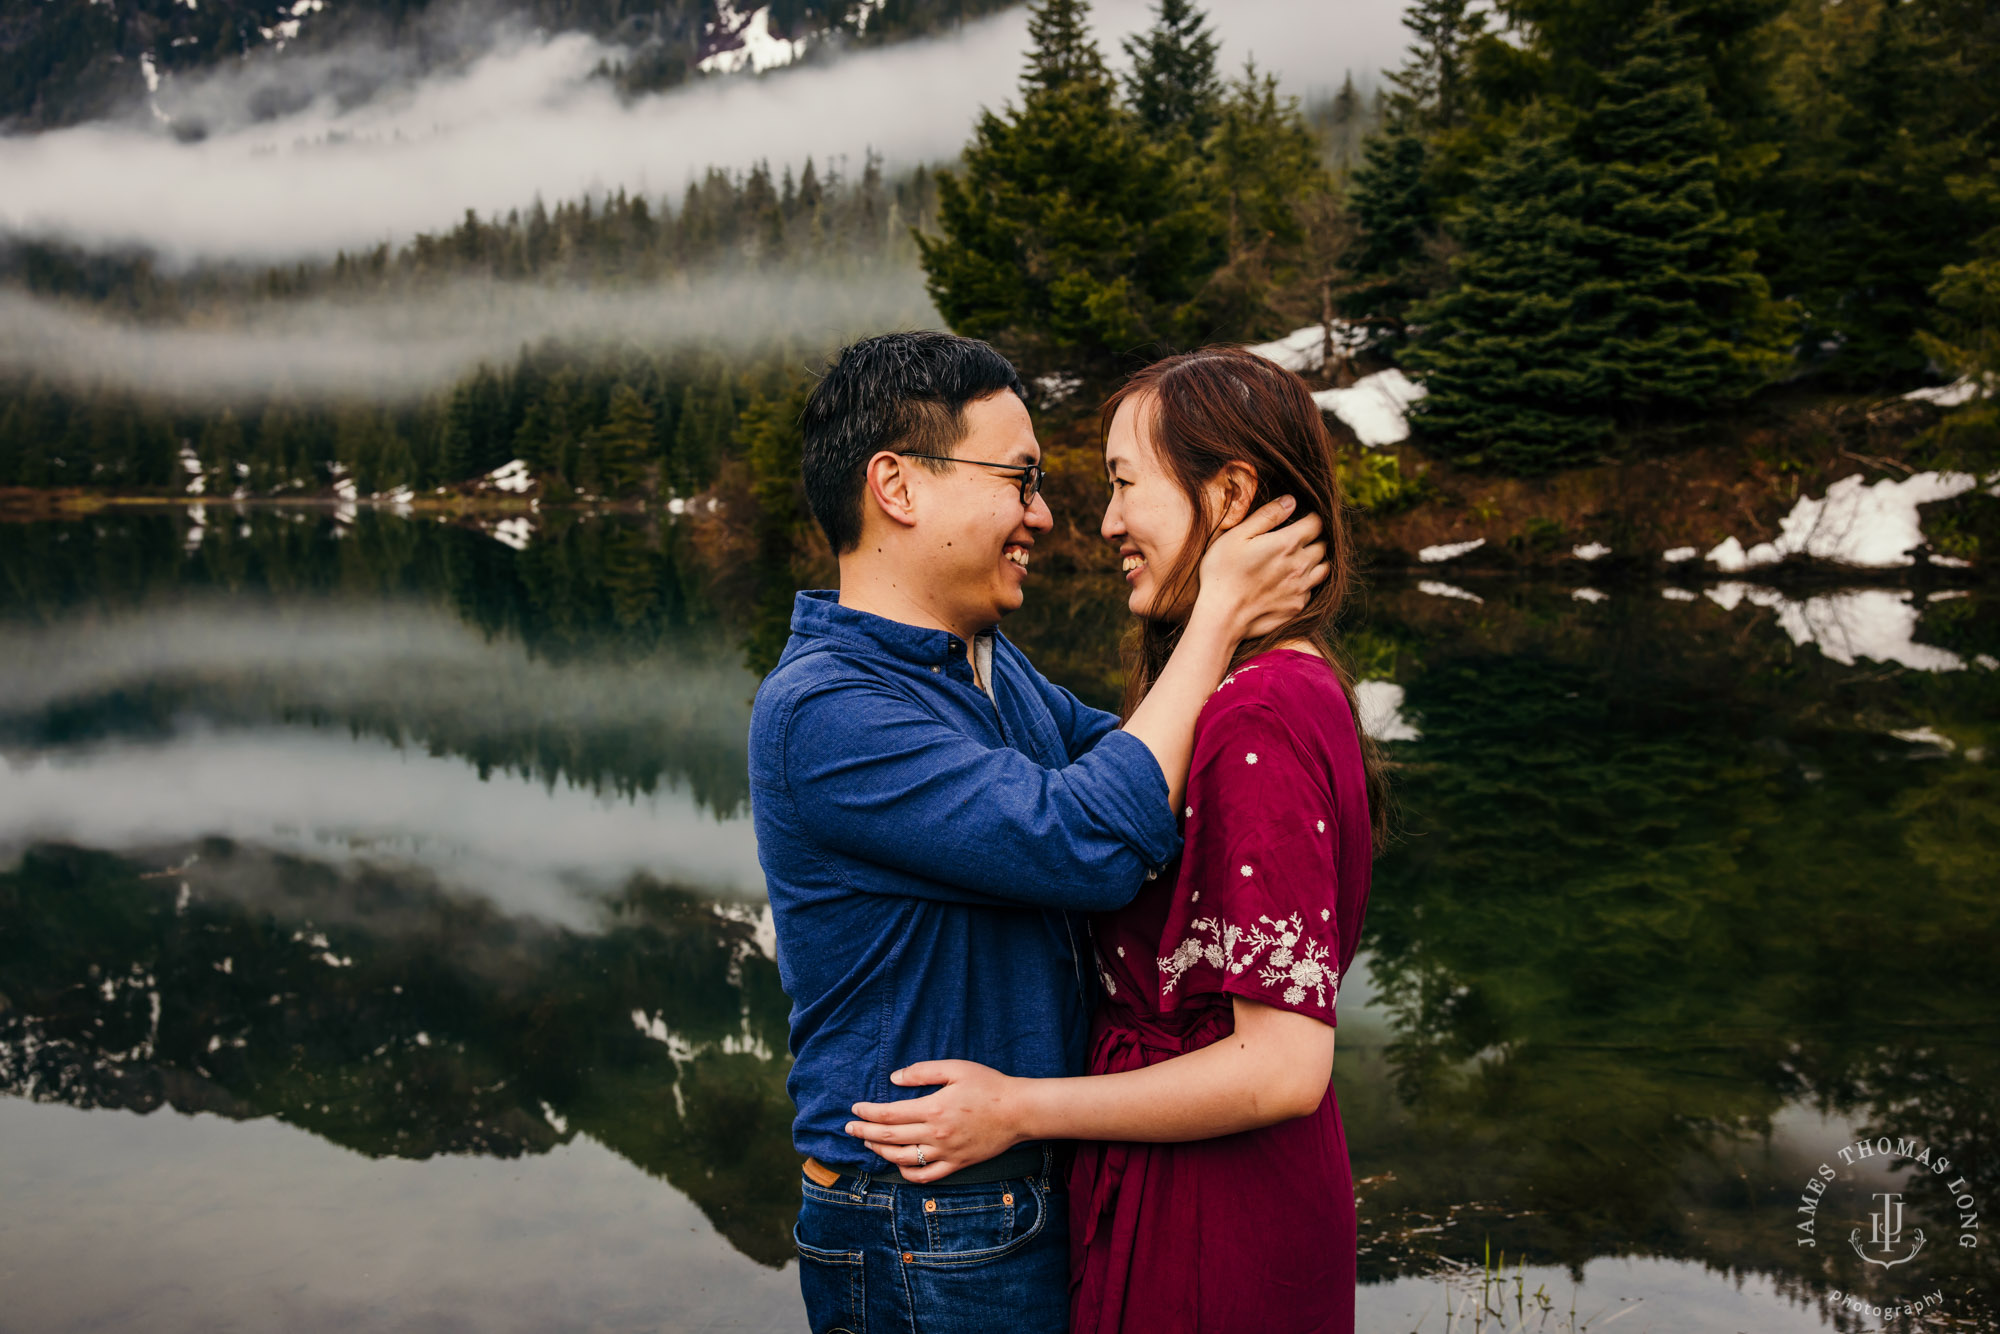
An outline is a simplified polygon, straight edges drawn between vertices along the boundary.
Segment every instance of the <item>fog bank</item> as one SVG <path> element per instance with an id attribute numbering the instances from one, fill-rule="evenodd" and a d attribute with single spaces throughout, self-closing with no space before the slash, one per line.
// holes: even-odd
<path id="1" fill-rule="evenodd" d="M 755 349 L 787 336 L 817 354 L 855 336 L 895 327 L 943 327 L 914 269 L 852 277 L 718 273 L 658 286 L 611 291 L 467 280 L 396 298 L 270 302 L 232 309 L 226 326 L 162 327 L 116 322 L 78 306 L 0 289 L 0 371 L 31 372 L 74 387 L 111 386 L 196 401 L 258 399 L 278 391 L 301 397 L 360 396 L 395 402 L 448 384 L 480 363 L 510 361 L 523 346 L 554 338 L 569 346 L 632 345 L 651 350 L 689 344 L 732 350 Z"/>
<path id="2" fill-rule="evenodd" d="M 155 101 L 212 123 L 206 140 L 182 144 L 150 116 L 0 139 L 0 228 L 101 246 L 146 246 L 171 261 L 219 258 L 277 262 L 390 243 L 451 224 L 469 207 L 483 213 L 614 189 L 673 194 L 705 167 L 848 159 L 855 170 L 864 148 L 883 153 L 892 168 L 955 158 L 981 109 L 1013 99 L 1027 41 L 1025 10 L 1013 9 L 942 36 L 864 51 L 758 77 L 716 78 L 624 105 L 590 70 L 621 52 L 579 34 L 502 36 L 488 53 L 459 68 L 377 91 L 361 106 L 348 105 L 336 72 L 359 61 L 395 65 L 392 54 L 318 55 L 286 68 L 293 111 L 257 123 L 230 110 L 249 106 L 248 73 L 219 72 L 184 90 L 164 79 Z M 1401 59 L 1400 0 L 1234 0 L 1210 7 L 1225 70 L 1233 74 L 1251 54 L 1296 94 L 1335 87 L 1350 69 L 1360 79 Z M 1150 21 L 1146 0 L 1106 0 L 1094 14 L 1106 56 L 1122 61 L 1118 39 Z"/>

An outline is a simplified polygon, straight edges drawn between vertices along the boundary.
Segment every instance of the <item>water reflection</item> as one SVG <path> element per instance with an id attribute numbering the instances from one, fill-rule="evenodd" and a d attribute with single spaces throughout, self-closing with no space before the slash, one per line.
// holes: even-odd
<path id="1" fill-rule="evenodd" d="M 330 1200 L 313 1244 L 346 1246 L 424 1193 L 442 1210 L 513 1210 L 534 1248 L 472 1228 L 427 1252 L 452 1280 L 398 1279 L 389 1311 L 426 1311 L 452 1283 L 572 1292 L 579 1246 L 588 1252 L 591 1324 L 686 1327 L 733 1312 L 750 1328 L 786 1328 L 795 1165 L 787 1141 L 785 1014 L 744 815 L 745 640 L 767 639 L 767 597 L 737 598 L 681 531 L 599 521 L 546 523 L 522 550 L 452 526 L 364 515 L 339 539 L 325 518 L 255 511 L 194 544 L 164 515 L 0 527 L 0 1038 L 1 1135 L 32 1134 L 59 1163 L 0 1183 L 0 1233 L 82 1238 L 98 1225 L 75 1198 L 130 1205 L 165 1229 L 116 1233 L 140 1273 L 194 1263 L 163 1236 L 223 1202 L 285 1216 L 248 1178 L 263 1171 Z M 1980 597 L 1621 588 L 1582 602 L 1566 588 L 1481 584 L 1469 599 L 1378 586 L 1347 638 L 1393 732 L 1404 837 L 1379 865 L 1366 968 L 1344 991 L 1338 1082 L 1363 1195 L 1363 1310 L 1384 1329 L 1442 1329 L 1502 1254 L 1550 1330 L 1603 1322 L 1635 1301 L 1645 1328 L 1862 1328 L 1827 1293 L 1948 1289 L 1953 1315 L 1990 1322 L 1992 1249 L 1940 1245 L 1888 1276 L 1839 1248 L 1795 1244 L 1798 1186 L 1841 1141 L 1880 1132 L 1948 1146 L 1973 1193 L 1997 1199 L 2000 797 L 1993 773 L 2000 637 Z M 1115 695 L 1122 610 L 1111 582 L 1045 568 L 1013 632 L 1053 676 L 1099 702 Z M 187 1154 L 214 1165 L 178 1212 L 139 1185 L 90 1185 L 93 1159 L 131 1161 L 135 1184 Z M 334 1311 L 372 1320 L 332 1259 L 284 1257 L 223 1229 Z M 41 1324 L 128 1323 L 53 1281 L 29 1281 Z M 1912 1223 L 1952 1237 L 1959 1222 L 1906 1176 Z M 472 1324 L 536 1325 L 490 1294 L 463 1299 Z M 673 1244 L 619 1250 L 611 1219 L 669 1228 Z M 207 1113 L 189 1138 L 109 1111 Z M 217 1296 L 184 1323 L 225 1323 L 245 1310 Z M 343 1169 L 311 1144 L 351 1149 L 373 1165 Z"/>

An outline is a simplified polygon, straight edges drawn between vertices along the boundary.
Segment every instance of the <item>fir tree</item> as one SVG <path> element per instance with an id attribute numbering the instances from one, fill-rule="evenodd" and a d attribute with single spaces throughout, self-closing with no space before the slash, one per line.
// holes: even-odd
<path id="1" fill-rule="evenodd" d="M 1269 300 L 1298 280 L 1306 258 L 1307 224 L 1314 202 L 1330 194 L 1334 184 L 1321 164 L 1317 141 L 1303 122 L 1295 99 L 1279 99 L 1275 77 L 1259 73 L 1252 62 L 1230 86 L 1207 144 L 1209 190 L 1226 222 L 1227 259 L 1204 293 L 1211 325 L 1237 338 L 1278 334 L 1269 317 Z"/>
<path id="2" fill-rule="evenodd" d="M 1598 165 L 1584 216 L 1599 280 L 1578 294 L 1581 320 L 1608 323 L 1610 340 L 1599 353 L 1605 399 L 1629 417 L 1666 409 L 1700 409 L 1739 395 L 1776 370 L 1780 362 L 1776 324 L 1766 282 L 1756 271 L 1747 222 L 1730 218 L 1719 201 L 1718 127 L 1687 39 L 1665 13 L 1657 8 L 1603 79 L 1603 93 L 1578 130 L 1581 149 Z"/>
<path id="3" fill-rule="evenodd" d="M 597 461 L 606 494 L 623 497 L 635 494 L 643 484 L 654 447 L 655 418 L 643 397 L 628 384 L 621 382 L 613 389 L 610 399 L 608 421 L 596 431 Z"/>
<path id="4" fill-rule="evenodd" d="M 1126 38 L 1123 45 L 1132 62 L 1132 69 L 1124 78 L 1128 104 L 1155 137 L 1168 138 L 1184 133 L 1197 145 L 1204 143 L 1218 122 L 1222 92 L 1216 69 L 1217 42 L 1205 26 L 1206 15 L 1188 0 L 1159 0 L 1154 24 L 1147 32 Z"/>
<path id="5" fill-rule="evenodd" d="M 993 339 L 1018 356 L 1059 368 L 1104 373 L 1139 345 L 1192 337 L 1201 326 L 1197 292 L 1221 259 L 1220 227 L 1201 197 L 1195 165 L 1148 138 L 1136 117 L 1118 104 L 1101 58 L 1088 37 L 1080 0 L 1047 0 L 1030 11 L 1036 42 L 1023 83 L 1023 104 L 1003 115 L 982 114 L 962 172 L 938 174 L 939 236 L 917 236 L 932 298 L 951 326 L 962 333 Z"/>
<path id="6" fill-rule="evenodd" d="M 1412 303 L 1431 293 L 1437 266 L 1430 256 L 1440 227 L 1437 199 L 1429 175 L 1429 149 L 1425 138 L 1408 118 L 1393 119 L 1363 145 L 1363 163 L 1353 172 L 1349 202 L 1359 232 L 1351 260 L 1353 288 L 1343 302 L 1345 313 L 1385 331 L 1399 331 Z"/>
<path id="7" fill-rule="evenodd" d="M 1043 0 L 1029 7 L 1030 64 L 1023 78 L 1024 92 L 1052 92 L 1077 85 L 1100 85 L 1108 78 L 1101 54 L 1090 36 L 1087 0 Z"/>
<path id="8" fill-rule="evenodd" d="M 1578 321 L 1575 293 L 1600 277 L 1588 255 L 1582 218 L 1594 179 L 1565 134 L 1542 117 L 1534 119 L 1478 173 L 1462 230 L 1463 252 L 1452 265 L 1456 286 L 1419 313 L 1424 337 L 1405 359 L 1423 375 L 1428 394 L 1411 413 L 1434 444 L 1469 461 L 1520 474 L 1541 473 L 1587 460 L 1609 443 L 1613 426 L 1595 356 L 1611 332 L 1608 320 L 1591 326 Z"/>
<path id="9" fill-rule="evenodd" d="M 1969 380 L 1976 389 L 1975 396 L 1949 413 L 1935 433 L 1955 464 L 1984 472 L 2000 460 L 2000 227 L 1979 237 L 1976 256 L 1963 265 L 1947 266 L 1932 291 L 1939 307 L 1934 330 L 1918 334 L 1918 347 L 1948 373 Z"/>
<path id="10" fill-rule="evenodd" d="M 243 483 L 239 465 L 245 464 L 243 432 L 233 410 L 225 407 L 218 416 L 210 418 L 197 446 L 197 455 L 209 480 L 208 491 L 210 495 L 225 496 L 233 494 Z"/>
<path id="11" fill-rule="evenodd" d="M 1400 93 L 1401 110 L 1431 129 L 1450 129 L 1465 117 L 1470 46 L 1483 33 L 1485 13 L 1473 11 L 1471 0 L 1416 0 L 1404 11 L 1403 23 L 1413 37 L 1403 68 L 1389 77 Z"/>
<path id="12" fill-rule="evenodd" d="M 1603 96 L 1571 135 L 1537 122 L 1481 172 L 1461 229 L 1462 252 L 1452 267 L 1457 286 L 1417 314 L 1425 328 L 1409 363 L 1425 372 L 1430 395 L 1418 414 L 1445 447 L 1513 472 L 1534 473 L 1581 460 L 1607 443 L 1613 424 L 1695 413 L 1747 393 L 1778 363 L 1771 305 L 1743 224 L 1731 219 L 1718 201 L 1714 124 L 1699 72 L 1671 18 L 1657 9 L 1602 78 Z"/>

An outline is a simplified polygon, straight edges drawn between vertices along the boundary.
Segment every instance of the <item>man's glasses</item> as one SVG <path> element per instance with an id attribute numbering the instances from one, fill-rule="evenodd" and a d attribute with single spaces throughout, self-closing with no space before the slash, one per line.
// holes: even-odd
<path id="1" fill-rule="evenodd" d="M 898 450 L 899 456 L 925 459 L 950 463 L 965 463 L 1018 474 L 1020 498 L 1024 508 L 1030 506 L 1041 487 L 1047 471 L 1039 465 L 1016 465 Z"/>

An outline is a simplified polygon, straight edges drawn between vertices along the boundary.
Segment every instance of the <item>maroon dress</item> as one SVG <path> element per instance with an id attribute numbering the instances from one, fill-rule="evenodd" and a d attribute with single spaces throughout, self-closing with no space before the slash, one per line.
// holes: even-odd
<path id="1" fill-rule="evenodd" d="M 1313 655 L 1280 649 L 1254 657 L 1223 682 L 1198 719 L 1183 827 L 1183 857 L 1125 908 L 1093 922 L 1103 995 L 1092 1027 L 1091 1074 L 1146 1067 L 1207 1045 L 1233 1032 L 1233 998 L 1240 997 L 1334 1023 L 1338 982 L 1354 956 L 1367 900 L 1371 866 L 1370 824 L 1356 724 L 1330 666 Z M 1177 1144 L 1087 1143 L 1079 1147 L 1071 1180 L 1072 1334 L 1352 1332 L 1356 1275 L 1356 1209 L 1346 1143 L 1332 1087 L 1310 1116 L 1227 1137 Z"/>

